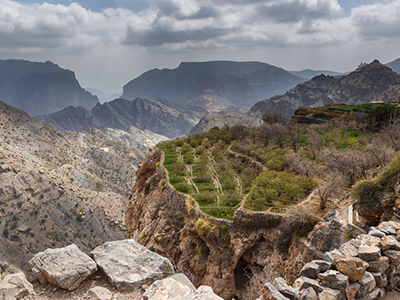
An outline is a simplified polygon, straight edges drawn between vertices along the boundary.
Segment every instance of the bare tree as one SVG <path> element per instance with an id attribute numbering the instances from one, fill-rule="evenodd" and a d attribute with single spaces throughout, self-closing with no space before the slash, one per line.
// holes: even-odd
<path id="1" fill-rule="evenodd" d="M 382 126 L 382 128 L 388 135 L 393 148 L 397 151 L 400 149 L 400 141 L 398 138 L 398 134 L 400 130 L 400 121 L 398 109 L 397 108 L 390 112 L 390 116 L 389 120 L 386 124 Z"/>
<path id="2" fill-rule="evenodd" d="M 229 128 L 229 131 L 232 136 L 236 137 L 241 140 L 242 139 L 248 135 L 249 131 L 247 127 L 241 124 L 235 124 Z"/>
<path id="3" fill-rule="evenodd" d="M 265 123 L 266 124 L 262 124 L 259 128 L 258 133 L 259 138 L 263 141 L 265 147 L 269 147 L 268 146 L 273 134 L 273 126 L 269 124 Z"/>
<path id="4" fill-rule="evenodd" d="M 323 210 L 325 209 L 328 199 L 343 185 L 343 181 L 339 175 L 337 174 L 331 174 L 322 184 L 320 188 L 318 188 L 317 192 L 320 199 L 320 209 Z"/>
<path id="5" fill-rule="evenodd" d="M 303 174 L 307 176 L 313 176 L 317 171 L 316 165 L 314 161 L 307 159 L 301 157 L 297 155 L 292 155 L 294 156 L 288 156 L 288 170 L 293 171 L 299 174 Z"/>
<path id="6" fill-rule="evenodd" d="M 311 126 L 307 133 L 307 140 L 309 147 L 309 151 L 310 151 L 313 158 L 314 160 L 321 148 L 321 144 L 322 140 L 321 136 L 318 131 L 318 128 L 312 127 Z"/>
<path id="7" fill-rule="evenodd" d="M 297 151 L 298 140 L 301 135 L 303 132 L 302 128 L 301 128 L 297 122 L 293 120 L 290 120 L 284 124 L 286 128 L 287 133 L 289 134 L 292 146 L 294 152 L 298 152 Z"/>
<path id="8" fill-rule="evenodd" d="M 340 150 L 332 148 L 327 148 L 324 154 L 328 169 L 337 171 L 344 175 L 348 181 L 349 185 L 353 185 L 357 178 L 367 178 L 367 172 L 373 165 L 373 161 L 370 153 L 359 150 L 354 149 L 350 149 Z"/>
<path id="9" fill-rule="evenodd" d="M 286 136 L 286 129 L 284 125 L 278 123 L 274 123 L 276 124 L 272 125 L 273 137 L 275 141 L 278 145 L 280 148 L 284 148 L 284 143 Z"/>
<path id="10" fill-rule="evenodd" d="M 276 110 L 272 110 L 269 108 L 263 113 L 262 118 L 263 122 L 267 124 L 274 125 L 272 124 L 282 123 L 284 119 L 283 117 L 283 113 L 280 111 Z"/>

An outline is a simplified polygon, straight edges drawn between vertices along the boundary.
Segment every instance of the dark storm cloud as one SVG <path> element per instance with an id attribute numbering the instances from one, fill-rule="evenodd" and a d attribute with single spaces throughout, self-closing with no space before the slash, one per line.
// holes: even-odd
<path id="1" fill-rule="evenodd" d="M 305 19 L 309 20 L 324 19 L 333 17 L 335 13 L 334 7 L 332 7 L 332 3 L 329 1 L 318 1 L 316 5 L 311 5 L 307 2 L 293 1 L 288 2 L 276 2 L 272 4 L 268 5 L 259 5 L 256 10 L 258 14 L 258 19 L 268 18 L 278 23 L 296 23 Z"/>
<path id="2" fill-rule="evenodd" d="M 203 41 L 223 36 L 231 32 L 233 29 L 226 29 L 207 27 L 197 29 L 181 31 L 171 31 L 166 28 L 160 27 L 158 29 L 154 29 L 148 32 L 142 32 L 144 33 L 137 32 L 130 27 L 128 27 L 127 35 L 123 43 L 127 45 L 132 44 L 148 47 L 158 46 L 166 44 L 170 44 L 181 43 L 189 41 Z"/>

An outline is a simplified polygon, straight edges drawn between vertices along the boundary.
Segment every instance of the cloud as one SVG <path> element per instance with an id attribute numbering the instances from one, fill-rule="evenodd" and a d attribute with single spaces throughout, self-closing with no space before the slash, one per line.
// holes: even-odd
<path id="1" fill-rule="evenodd" d="M 365 40 L 372 40 L 377 39 L 379 40 L 387 38 L 400 38 L 400 0 L 383 3 L 376 3 L 374 4 L 361 6 L 353 9 L 351 15 L 353 25 L 356 29 L 360 37 Z"/>
<path id="2" fill-rule="evenodd" d="M 119 47 L 141 47 L 158 51 L 169 51 L 219 48 L 235 48 L 240 49 L 259 47 L 315 47 L 345 43 L 357 40 L 389 39 L 400 35 L 400 0 L 361 6 L 353 9 L 350 16 L 343 17 L 341 8 L 337 0 L 149 0 L 149 6 L 138 12 L 120 8 L 109 8 L 96 12 L 83 8 L 78 2 L 69 5 L 37 4 L 24 4 L 11 0 L 0 0 L 0 48 L 14 49 L 64 49 L 71 48 L 74 52 L 104 45 Z"/>

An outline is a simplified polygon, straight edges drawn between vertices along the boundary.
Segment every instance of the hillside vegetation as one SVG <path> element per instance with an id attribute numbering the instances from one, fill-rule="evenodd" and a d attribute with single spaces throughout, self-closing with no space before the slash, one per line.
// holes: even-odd
<path id="1" fill-rule="evenodd" d="M 192 196 L 199 204 L 203 212 L 217 218 L 232 219 L 236 209 L 242 205 L 245 209 L 285 214 L 290 208 L 306 198 L 314 191 L 313 196 L 321 210 L 332 207 L 332 198 L 340 199 L 349 197 L 350 187 L 360 180 L 374 178 L 389 165 L 394 156 L 400 141 L 393 117 L 397 108 L 392 104 L 368 104 L 367 108 L 363 106 L 329 105 L 318 110 L 298 109 L 303 115 L 321 113 L 323 118 L 333 112 L 339 116 L 336 121 L 331 121 L 321 125 L 311 125 L 299 124 L 293 121 L 283 120 L 272 112 L 264 114 L 264 124 L 257 127 L 246 127 L 241 125 L 227 126 L 221 129 L 215 127 L 208 132 L 200 133 L 187 137 L 159 143 L 157 147 L 165 153 L 164 165 L 169 172 L 170 183 L 179 191 Z M 396 182 L 396 178 L 391 180 L 392 185 Z M 326 121 L 334 119 L 327 116 Z M 354 111 L 362 112 L 358 116 Z"/>

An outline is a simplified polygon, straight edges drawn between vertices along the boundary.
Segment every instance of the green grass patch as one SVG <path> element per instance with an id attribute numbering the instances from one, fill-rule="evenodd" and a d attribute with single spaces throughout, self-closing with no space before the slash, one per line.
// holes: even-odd
<path id="1" fill-rule="evenodd" d="M 217 198 L 215 195 L 208 193 L 203 193 L 205 194 L 193 195 L 193 198 L 199 203 L 200 207 L 215 206 L 217 205 Z"/>
<path id="2" fill-rule="evenodd" d="M 235 209 L 231 208 L 201 208 L 202 211 L 207 214 L 211 216 L 216 218 L 220 218 L 224 219 L 233 220 L 233 216 L 235 211 Z"/>

